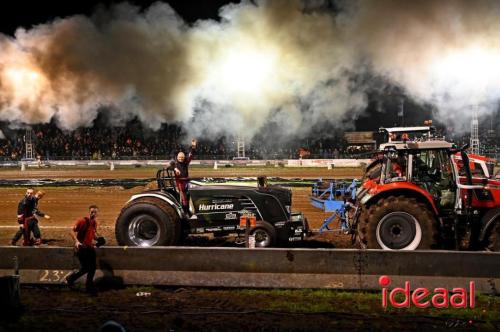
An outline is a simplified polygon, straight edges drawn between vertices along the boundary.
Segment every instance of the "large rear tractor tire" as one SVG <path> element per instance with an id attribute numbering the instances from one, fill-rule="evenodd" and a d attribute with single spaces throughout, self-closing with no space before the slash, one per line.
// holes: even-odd
<path id="1" fill-rule="evenodd" d="M 492 221 L 486 230 L 485 236 L 483 244 L 483 248 L 488 251 L 500 252 L 500 208 L 496 208 L 486 213 L 482 219 L 485 224 L 489 221 Z"/>
<path id="2" fill-rule="evenodd" d="M 129 203 L 122 209 L 115 226 L 115 235 L 119 245 L 136 246 L 148 247 L 153 246 L 173 246 L 179 243 L 181 236 L 181 221 L 174 208 L 166 202 L 156 198 L 148 197 L 143 197 L 135 200 Z"/>
<path id="3" fill-rule="evenodd" d="M 381 199 L 376 203 L 362 210 L 358 227 L 358 231 L 361 247 L 371 249 L 402 250 L 430 249 L 438 247 L 439 239 L 439 226 L 432 211 L 424 204 L 417 201 L 416 199 L 402 196 L 390 196 Z"/>

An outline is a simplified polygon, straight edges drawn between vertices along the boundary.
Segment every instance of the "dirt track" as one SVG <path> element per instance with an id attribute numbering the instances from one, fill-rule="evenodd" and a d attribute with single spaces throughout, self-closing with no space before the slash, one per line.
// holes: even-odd
<path id="1" fill-rule="evenodd" d="M 194 166 L 190 168 L 190 175 L 192 178 L 203 177 L 254 177 L 262 175 L 289 178 L 340 178 L 359 177 L 363 174 L 360 168 L 337 168 L 329 170 L 325 167 L 322 168 L 312 167 L 303 168 L 293 167 L 221 167 L 216 170 L 210 167 L 196 167 Z M 141 179 L 154 177 L 158 168 L 152 167 L 132 167 L 116 168 L 113 172 L 106 168 L 80 168 L 66 167 L 64 168 L 30 168 L 25 171 L 16 168 L 0 169 L 0 178 L 5 179 L 84 179 L 133 178 L 139 178 Z"/>
<path id="2" fill-rule="evenodd" d="M 49 187 L 35 189 L 43 189 L 47 194 L 45 198 L 40 201 L 40 209 L 51 216 L 52 220 L 40 219 L 42 235 L 49 245 L 71 245 L 69 230 L 75 220 L 85 215 L 90 204 L 96 204 L 100 207 L 99 222 L 101 232 L 108 240 L 108 244 L 115 245 L 114 224 L 121 208 L 131 195 L 142 191 L 145 187 L 136 187 L 132 189 L 124 189 L 120 187 Z M 138 169 L 132 168 L 112 172 L 108 170 L 39 170 L 23 172 L 10 170 L 0 172 L 0 176 L 13 179 L 38 178 L 103 178 L 107 177 L 120 178 L 147 178 L 153 175 L 152 169 Z M 24 193 L 24 188 L 10 188 L 0 188 L 0 244 L 8 244 L 11 238 L 16 231 L 16 221 L 15 217 L 17 205 Z M 293 210 L 304 212 L 312 228 L 318 228 L 328 215 L 312 207 L 309 202 L 310 188 L 293 188 Z M 314 172 L 310 169 L 265 168 L 261 172 L 270 176 L 297 177 L 311 176 Z M 328 234 L 316 237 L 337 247 L 344 247 L 349 245 L 348 236 Z M 329 171 L 317 169 L 318 174 L 328 174 L 328 177 L 354 177 L 359 175 L 359 170 L 350 171 L 342 170 Z M 249 170 L 242 168 L 235 168 L 224 173 L 217 173 L 216 176 L 250 176 Z M 218 170 L 198 168 L 193 168 L 192 177 L 212 177 Z"/>

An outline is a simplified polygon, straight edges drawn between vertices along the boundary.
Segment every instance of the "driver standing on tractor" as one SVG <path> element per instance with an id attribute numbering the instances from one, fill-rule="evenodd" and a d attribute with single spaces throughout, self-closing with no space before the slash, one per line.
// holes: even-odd
<path id="1" fill-rule="evenodd" d="M 189 213 L 189 194 L 188 189 L 189 179 L 188 168 L 190 163 L 193 158 L 197 146 L 197 142 L 194 138 L 191 143 L 191 148 L 187 158 L 184 152 L 179 152 L 174 163 L 173 164 L 176 183 L 177 190 L 178 190 L 182 206 L 185 213 Z"/>

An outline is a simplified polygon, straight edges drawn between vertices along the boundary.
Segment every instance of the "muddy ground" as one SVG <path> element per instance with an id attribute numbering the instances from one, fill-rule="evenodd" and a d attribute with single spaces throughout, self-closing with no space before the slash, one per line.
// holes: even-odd
<path id="1" fill-rule="evenodd" d="M 114 224 L 120 210 L 132 194 L 138 193 L 153 185 L 125 189 L 121 187 L 35 187 L 45 191 L 46 195 L 39 205 L 41 210 L 51 216 L 51 220 L 39 219 L 43 238 L 48 245 L 66 246 L 71 244 L 69 231 L 75 220 L 84 216 L 90 203 L 100 206 L 99 219 L 100 232 L 107 238 L 109 245 L 115 245 Z M 210 168 L 192 168 L 191 177 L 224 177 L 255 176 L 255 173 L 290 178 L 311 178 L 317 173 L 317 177 L 342 178 L 352 178 L 360 175 L 360 169 L 337 169 L 333 170 L 304 168 L 281 168 L 267 167 L 251 170 L 242 167 L 217 170 Z M 72 169 L 30 170 L 23 172 L 16 170 L 6 170 L 0 171 L 0 178 L 17 179 L 27 179 L 32 178 L 43 179 L 76 179 L 85 178 L 89 179 L 116 178 L 151 178 L 154 174 L 154 169 L 136 168 L 129 168 L 112 171 L 105 169 Z M 21 187 L 0 187 L 0 243 L 6 246 L 17 229 L 15 216 L 18 202 L 23 196 L 25 188 Z M 293 209 L 304 213 L 312 228 L 319 228 L 328 214 L 312 207 L 309 202 L 310 188 L 304 187 L 293 188 Z M 332 233 L 313 237 L 305 246 L 323 246 L 317 240 L 324 241 L 327 247 L 345 247 L 350 245 L 350 237 L 336 233 Z M 193 238 L 188 244 L 219 245 L 231 245 L 223 241 L 205 241 L 199 238 Z"/>
<path id="2" fill-rule="evenodd" d="M 211 167 L 193 166 L 189 169 L 190 177 L 234 177 L 243 176 L 253 177 L 264 175 L 271 177 L 298 178 L 346 178 L 359 177 L 363 174 L 361 168 L 335 168 L 330 170 L 325 167 L 248 167 L 244 166 L 226 167 L 220 167 L 216 170 Z M 80 168 L 82 167 L 59 167 L 29 168 L 25 171 L 22 171 L 18 168 L 10 168 L 0 169 L 0 177 L 3 179 L 25 179 L 30 178 L 43 179 L 47 178 L 54 179 L 63 179 L 67 178 L 78 179 L 86 179 L 91 178 L 96 179 L 119 178 L 151 178 L 155 176 L 157 167 L 127 167 L 123 166 L 111 171 L 106 167 Z"/>
<path id="3" fill-rule="evenodd" d="M 0 325 L 0 331 L 97 331 L 102 324 L 109 320 L 119 322 L 129 331 L 347 331 L 441 331 L 445 330 L 462 331 L 470 330 L 497 331 L 500 327 L 499 313 L 500 300 L 484 296 L 478 297 L 478 306 L 475 310 L 417 309 L 383 309 L 380 305 L 380 293 L 352 292 L 329 290 L 236 290 L 212 289 L 131 287 L 125 289 L 101 291 L 97 297 L 90 297 L 81 292 L 52 287 L 48 288 L 24 286 L 20 291 L 25 310 L 22 316 Z"/>

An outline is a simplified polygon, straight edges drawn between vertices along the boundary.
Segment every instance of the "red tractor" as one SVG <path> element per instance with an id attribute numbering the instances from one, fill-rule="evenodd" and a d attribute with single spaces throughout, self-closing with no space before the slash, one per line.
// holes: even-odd
<path id="1" fill-rule="evenodd" d="M 356 211 L 352 222 L 362 247 L 372 249 L 407 250 L 439 248 L 444 249 L 479 250 L 489 250 L 500 251 L 500 180 L 492 175 L 493 168 L 490 160 L 477 156 L 470 157 L 465 151 L 466 147 L 458 149 L 445 140 L 432 138 L 430 126 L 427 135 L 418 139 L 410 139 L 408 134 L 402 134 L 400 141 L 393 132 L 405 132 L 404 128 L 392 128 L 384 129 L 389 135 L 389 142 L 381 145 L 378 157 L 368 166 L 360 188 L 358 189 Z M 471 165 L 481 168 L 481 172 L 471 172 Z"/>

